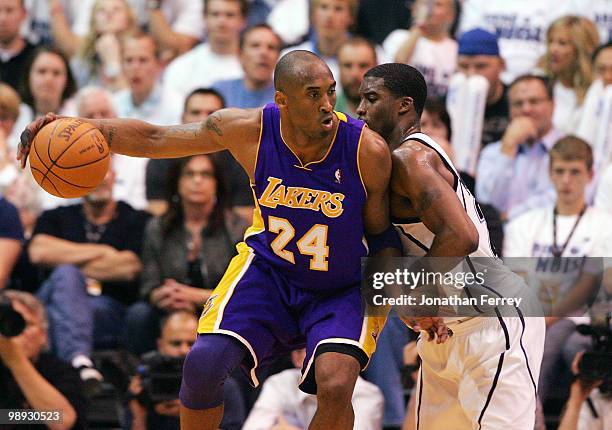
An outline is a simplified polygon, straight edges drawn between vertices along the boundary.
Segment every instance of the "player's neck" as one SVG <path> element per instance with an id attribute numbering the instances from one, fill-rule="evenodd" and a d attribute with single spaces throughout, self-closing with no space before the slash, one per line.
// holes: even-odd
<path id="1" fill-rule="evenodd" d="M 586 205 L 585 199 L 583 195 L 581 198 L 571 201 L 564 201 L 561 199 L 557 199 L 556 206 L 557 214 L 565 216 L 571 216 L 578 215 L 583 210 Z"/>
<path id="2" fill-rule="evenodd" d="M 415 133 L 420 133 L 421 131 L 419 123 L 412 125 L 408 127 L 404 127 L 400 126 L 396 127 L 391 134 L 388 139 L 388 143 L 392 151 L 401 145 L 405 139 L 407 137 Z"/>
<path id="3" fill-rule="evenodd" d="M 314 137 L 305 133 L 290 125 L 291 122 L 281 116 L 281 134 L 284 142 L 295 154 L 303 164 L 321 160 L 327 152 L 334 139 L 339 125 L 339 120 L 334 116 L 334 128 L 327 135 L 319 137 Z"/>
<path id="4" fill-rule="evenodd" d="M 103 204 L 93 204 L 90 202 L 84 201 L 83 208 L 85 216 L 90 223 L 98 225 L 105 224 L 111 221 L 114 216 L 117 206 L 117 202 L 113 200 L 109 200 Z"/>

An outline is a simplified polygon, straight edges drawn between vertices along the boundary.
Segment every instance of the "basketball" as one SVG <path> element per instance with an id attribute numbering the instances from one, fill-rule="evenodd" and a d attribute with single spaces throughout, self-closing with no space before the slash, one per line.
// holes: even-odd
<path id="1" fill-rule="evenodd" d="M 44 126 L 36 135 L 32 143 L 29 159 L 31 172 L 38 184 L 47 192 L 55 196 L 66 198 L 82 197 L 96 188 L 103 180 L 109 167 L 110 157 L 110 151 L 107 143 L 101 132 L 90 123 L 76 118 L 62 118 L 54 121 Z"/>

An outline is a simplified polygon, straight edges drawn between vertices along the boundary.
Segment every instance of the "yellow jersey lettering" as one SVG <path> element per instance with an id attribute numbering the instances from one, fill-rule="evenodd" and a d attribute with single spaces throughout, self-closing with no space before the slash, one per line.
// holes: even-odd
<path id="1" fill-rule="evenodd" d="M 321 211 L 328 217 L 335 218 L 341 215 L 343 211 L 342 202 L 345 197 L 343 193 L 331 193 L 327 191 L 298 187 L 287 187 L 282 184 L 282 179 L 272 177 L 268 177 L 268 184 L 258 201 L 262 205 L 274 209 L 279 205 L 299 209 L 307 209 L 315 211 Z"/>
<path id="2" fill-rule="evenodd" d="M 281 203 L 282 205 L 284 202 L 284 198 L 281 200 L 277 194 L 275 201 L 272 197 L 272 195 L 276 190 L 276 186 L 282 183 L 282 179 L 280 179 L 273 177 L 268 177 L 268 185 L 259 199 L 259 203 L 264 206 L 272 208 L 276 208 L 277 204 Z M 282 186 L 283 190 L 284 192 L 284 186 Z"/>
<path id="3" fill-rule="evenodd" d="M 335 218 L 341 215 L 343 211 L 342 204 L 343 199 L 344 201 L 344 195 L 340 193 L 334 193 L 331 197 L 330 201 L 321 208 L 327 217 Z"/>

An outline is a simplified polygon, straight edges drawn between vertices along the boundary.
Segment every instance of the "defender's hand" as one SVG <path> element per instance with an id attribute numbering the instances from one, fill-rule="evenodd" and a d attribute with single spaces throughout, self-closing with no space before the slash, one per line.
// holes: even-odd
<path id="1" fill-rule="evenodd" d="M 446 342 L 453 333 L 447 327 L 441 317 L 400 317 L 403 322 L 410 328 L 416 332 L 425 331 L 428 333 L 428 339 L 430 342 L 436 339 L 436 343 L 439 344 Z"/>
<path id="2" fill-rule="evenodd" d="M 37 133 L 41 129 L 47 124 L 61 118 L 66 117 L 51 113 L 47 113 L 46 115 L 39 118 L 29 124 L 22 133 L 20 137 L 20 142 L 18 146 L 17 160 L 19 160 L 23 169 L 25 167 L 30 150 L 32 142 Z"/>

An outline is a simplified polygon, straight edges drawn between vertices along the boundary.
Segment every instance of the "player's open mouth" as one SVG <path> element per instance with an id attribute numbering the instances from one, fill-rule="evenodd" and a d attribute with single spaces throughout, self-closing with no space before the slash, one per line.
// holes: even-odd
<path id="1" fill-rule="evenodd" d="M 322 121 L 323 128 L 329 130 L 333 127 L 333 118 L 330 116 Z"/>

